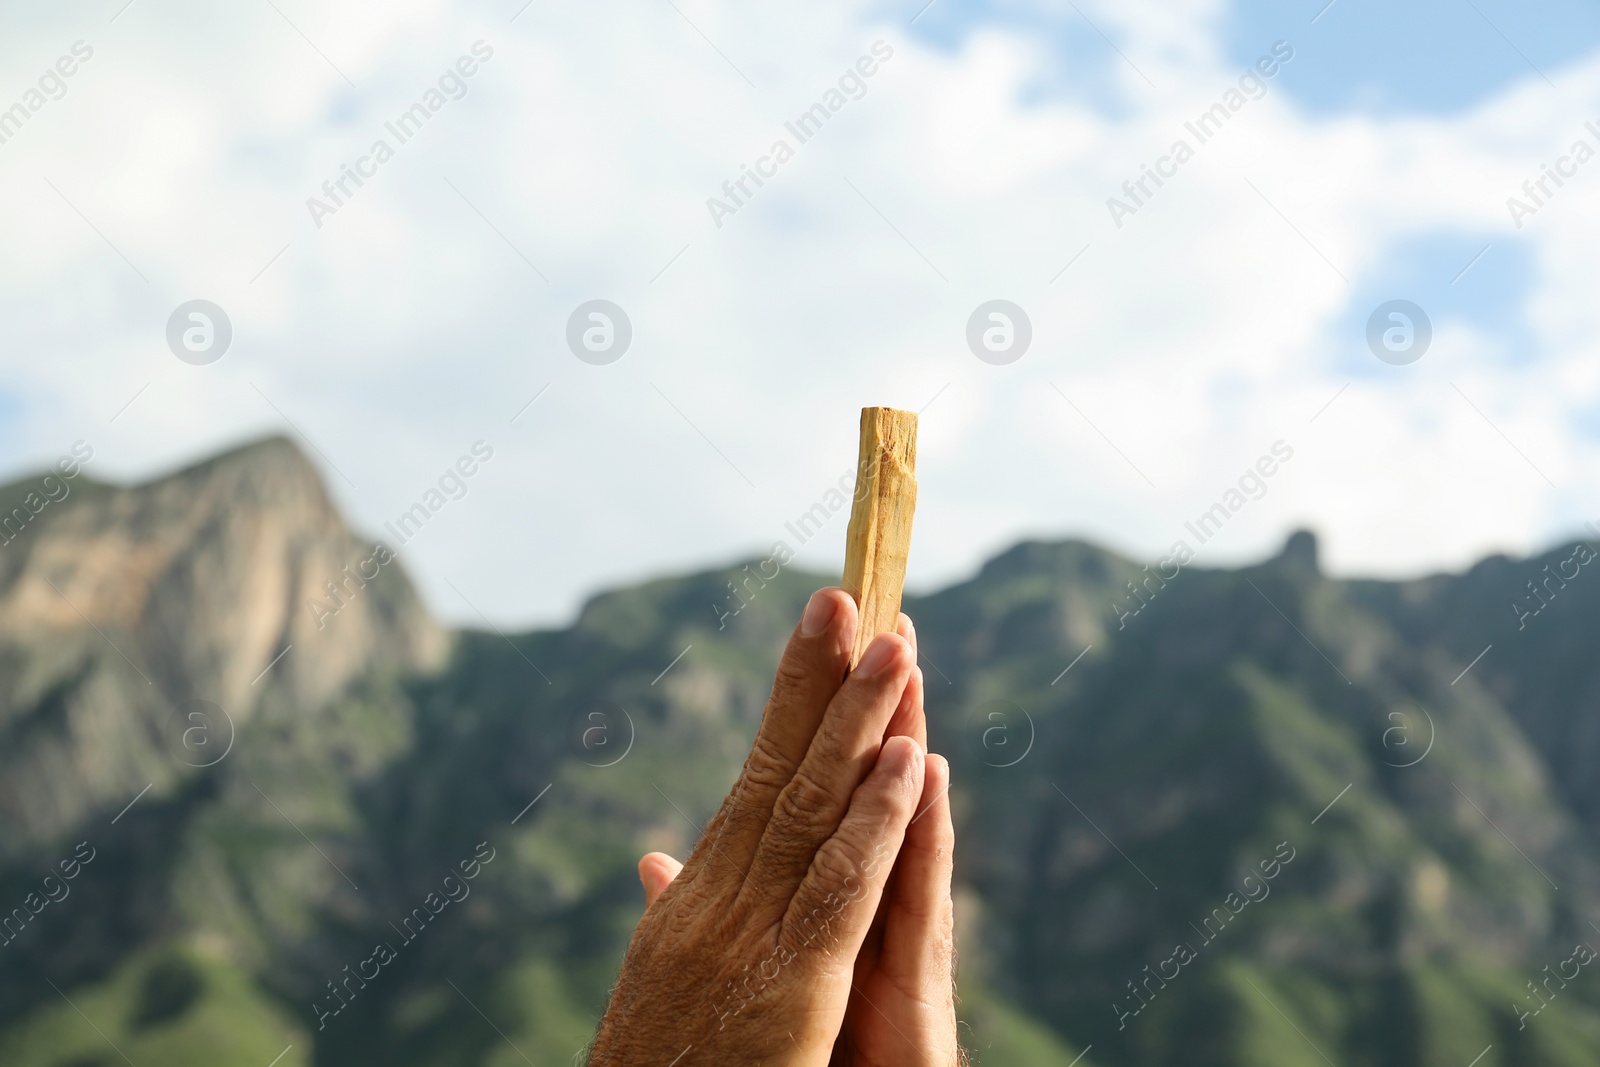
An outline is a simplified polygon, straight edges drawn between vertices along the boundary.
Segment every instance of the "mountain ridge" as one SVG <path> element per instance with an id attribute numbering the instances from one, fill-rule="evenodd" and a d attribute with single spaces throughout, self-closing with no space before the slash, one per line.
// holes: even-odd
<path id="1" fill-rule="evenodd" d="M 442 628 L 397 566 L 345 587 L 334 618 L 313 610 L 373 549 L 340 518 L 308 459 L 282 438 L 255 443 L 149 483 L 70 497 L 0 555 L 0 878 L 1 899 L 25 903 L 79 840 L 95 851 L 70 893 L 0 934 L 0 1063 L 45 1067 L 137 1061 L 194 1064 L 487 1065 L 570 1060 L 586 1041 L 641 903 L 631 864 L 649 848 L 685 854 L 747 751 L 781 646 L 821 575 L 732 565 L 597 592 L 567 625 L 510 633 Z M 932 744 L 953 761 L 964 1029 L 983 1062 L 1024 1067 L 1304 1064 L 1583 1065 L 1600 1045 L 1600 990 L 1536 984 L 1600 918 L 1600 795 L 1583 772 L 1600 753 L 1600 676 L 1584 641 L 1600 592 L 1580 568 L 1520 630 L 1506 598 L 1519 581 L 1574 557 L 1576 544 L 1400 582 L 1323 575 L 1313 534 L 1296 532 L 1275 555 L 1241 568 L 1186 566 L 1172 579 L 1086 541 L 1024 541 L 986 561 L 969 579 L 905 601 L 918 626 Z M 332 989 L 464 856 L 494 853 L 479 879 L 367 986 Z M 737 614 L 721 611 L 730 578 L 744 591 Z M 96 1021 L 89 1028 L 50 984 Z"/>

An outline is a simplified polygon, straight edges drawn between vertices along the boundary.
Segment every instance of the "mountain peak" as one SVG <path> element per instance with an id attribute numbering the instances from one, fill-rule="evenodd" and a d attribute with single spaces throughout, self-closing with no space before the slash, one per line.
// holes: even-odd
<path id="1" fill-rule="evenodd" d="M 309 458 L 292 437 L 284 433 L 273 433 L 266 436 L 240 444 L 192 465 L 190 469 L 196 469 L 224 464 L 244 464 L 315 470 Z"/>
<path id="2" fill-rule="evenodd" d="M 1043 574 L 1074 575 L 1099 579 L 1107 574 L 1111 565 L 1120 559 L 1116 555 L 1091 543 L 1074 538 L 1059 541 L 1027 540 L 1019 542 L 985 562 L 980 569 L 977 580 L 999 580 Z"/>
<path id="3" fill-rule="evenodd" d="M 205 484 L 215 484 L 224 494 L 242 494 L 241 502 L 253 500 L 266 504 L 285 504 L 288 497 L 296 497 L 315 508 L 323 518 L 335 518 L 336 511 L 327 493 L 321 472 L 297 442 L 285 434 L 273 434 L 238 446 L 145 484 L 141 489 L 156 489 L 174 482 L 189 494 Z"/>
<path id="4" fill-rule="evenodd" d="M 1315 574 L 1320 573 L 1319 558 L 1319 542 L 1315 533 L 1306 529 L 1300 529 L 1291 533 L 1275 560 L 1296 569 Z"/>
<path id="5" fill-rule="evenodd" d="M 395 556 L 352 532 L 328 495 L 315 466 L 292 440 L 277 436 L 259 440 L 146 484 L 69 495 L 47 505 L 0 557 L 0 649 L 49 666 L 0 696 L 0 725 L 19 709 L 55 707 L 64 725 L 57 731 L 38 730 L 0 759 L 0 822 L 12 818 L 45 836 L 103 799 L 89 789 L 64 800 L 30 769 L 72 765 L 102 768 L 94 786 L 113 793 L 152 764 L 174 766 L 148 747 L 171 741 L 172 710 L 190 700 L 209 701 L 242 727 L 269 691 L 286 704 L 312 714 L 371 669 L 428 670 L 444 661 L 449 637 L 428 614 Z M 116 715 L 142 743 L 86 725 L 107 712 L 102 693 L 117 691 Z M 22 811 L 32 794 L 55 798 L 47 815 L 24 819 Z"/>

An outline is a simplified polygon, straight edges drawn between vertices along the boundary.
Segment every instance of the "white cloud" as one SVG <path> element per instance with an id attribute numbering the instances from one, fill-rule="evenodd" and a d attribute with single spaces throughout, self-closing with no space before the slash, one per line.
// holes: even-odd
<path id="1" fill-rule="evenodd" d="M 1058 58 L 1019 31 L 990 26 L 952 52 L 926 48 L 866 5 L 759 15 L 712 2 L 642 5 L 610 9 L 507 5 L 412 3 L 280 6 L 356 85 L 354 91 L 272 8 L 136 5 L 117 20 L 56 12 L 13 27 L 0 100 L 82 37 L 97 55 L 0 153 L 0 310 L 8 324 L 0 371 L 25 408 L 8 437 L 14 471 L 51 459 L 77 436 L 96 441 L 98 473 L 142 477 L 282 422 L 274 403 L 338 466 L 328 480 L 359 526 L 376 533 L 477 438 L 498 449 L 484 475 L 408 549 L 411 566 L 441 614 L 472 622 L 446 577 L 502 624 L 559 620 L 596 587 L 762 551 L 853 462 L 855 410 L 871 402 L 927 409 L 915 581 L 925 588 L 961 575 L 1017 536 L 1085 534 L 1133 552 L 1157 554 L 1277 439 L 1298 454 L 1209 551 L 1217 563 L 1267 552 L 1297 522 L 1317 527 L 1338 570 L 1400 572 L 1466 562 L 1487 549 L 1529 549 L 1591 517 L 1595 445 L 1572 421 L 1596 404 L 1593 207 L 1587 170 L 1518 234 L 1503 202 L 1600 114 L 1600 59 L 1522 83 L 1455 119 L 1306 118 L 1279 84 L 1248 105 L 1119 231 L 1105 206 L 1240 76 L 1217 40 L 1218 4 L 1083 6 L 1157 88 L 1118 60 L 1111 69 L 1133 109 L 1123 120 L 1074 99 L 1018 102 Z M 1478 325 L 1445 319 L 1420 364 L 1382 368 L 1345 329 L 1350 305 L 1399 244 L 1433 232 L 1483 233 L 1531 251 L 1526 314 L 1540 349 L 1512 357 Z M 304 203 L 481 38 L 495 58 L 317 231 Z M 705 204 L 881 38 L 895 56 L 719 230 Z M 193 296 L 217 300 L 233 317 L 236 347 L 217 365 L 189 368 L 165 351 L 166 315 Z M 579 363 L 562 342 L 567 314 L 592 296 L 620 302 L 636 327 L 632 350 L 608 368 Z M 994 296 L 1017 301 L 1034 321 L 1033 350 L 1008 368 L 980 364 L 963 342 L 971 309 Z M 802 554 L 822 570 L 839 565 L 842 518 Z M 1498 426 L 1555 482 L 1554 492 L 1494 429 Z M 49 178 L 104 235 L 103 239 L 48 187 Z M 549 391 L 512 426 L 509 419 L 547 382 Z"/>

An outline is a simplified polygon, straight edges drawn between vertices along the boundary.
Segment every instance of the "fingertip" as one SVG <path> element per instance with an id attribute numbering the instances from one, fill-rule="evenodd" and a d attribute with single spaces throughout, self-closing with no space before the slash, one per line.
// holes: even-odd
<path id="1" fill-rule="evenodd" d="M 859 612 L 854 598 L 840 587 L 825 587 L 815 591 L 807 602 L 794 633 L 799 642 L 791 640 L 786 655 L 813 656 L 820 651 L 827 655 L 847 658 L 855 644 Z"/>
<path id="2" fill-rule="evenodd" d="M 799 625 L 799 632 L 802 637 L 811 638 L 821 635 L 834 623 L 840 614 L 842 590 L 830 586 L 814 592 L 804 608 Z"/>
<path id="3" fill-rule="evenodd" d="M 910 617 L 902 611 L 898 616 L 896 632 L 906 639 L 914 653 L 918 650 L 918 645 L 915 626 Z"/>
<path id="4" fill-rule="evenodd" d="M 941 842 L 949 842 L 951 835 L 952 816 L 949 802 L 950 780 L 950 765 L 944 756 L 931 752 L 926 755 L 923 785 L 917 807 L 917 815 L 908 831 L 908 837 L 921 843 L 922 847 L 938 848 Z"/>
<path id="5" fill-rule="evenodd" d="M 683 865 L 669 855 L 659 852 L 651 852 L 642 857 L 638 863 L 637 868 L 641 884 L 645 894 L 647 908 L 663 892 L 683 869 Z"/>
<path id="6" fill-rule="evenodd" d="M 886 632 L 876 635 L 863 654 L 853 673 L 864 678 L 872 678 L 908 663 L 913 657 L 910 643 L 899 634 Z"/>
<path id="7" fill-rule="evenodd" d="M 897 706 L 885 730 L 885 736 L 904 734 L 913 737 L 925 748 L 927 741 L 926 718 L 923 707 L 923 696 L 924 690 L 921 668 L 913 666 Z"/>
<path id="8" fill-rule="evenodd" d="M 923 749 L 915 738 L 902 734 L 898 734 L 885 739 L 878 756 L 877 768 L 884 773 L 898 777 L 908 777 L 922 772 L 924 759 Z"/>

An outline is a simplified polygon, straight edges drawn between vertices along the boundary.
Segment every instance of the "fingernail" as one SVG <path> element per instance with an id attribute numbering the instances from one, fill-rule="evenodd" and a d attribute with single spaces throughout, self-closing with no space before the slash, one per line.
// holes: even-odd
<path id="1" fill-rule="evenodd" d="M 803 614 L 800 627 L 801 635 L 808 638 L 821 634 L 829 625 L 837 613 L 838 607 L 837 599 L 829 595 L 827 590 L 818 590 L 810 599 Z"/>
<path id="2" fill-rule="evenodd" d="M 855 673 L 865 677 L 869 677 L 877 674 L 888 666 L 898 653 L 898 646 L 890 634 L 880 634 L 873 640 L 857 665 Z"/>
<path id="3" fill-rule="evenodd" d="M 877 765 L 887 772 L 902 775 L 908 773 L 916 762 L 922 759 L 923 754 L 921 749 L 914 739 L 904 735 L 897 735 L 885 740 L 877 760 Z"/>
<path id="4" fill-rule="evenodd" d="M 916 648 L 918 647 L 916 631 L 914 623 L 909 616 L 902 613 L 902 617 L 906 619 L 909 640 L 912 647 Z"/>

